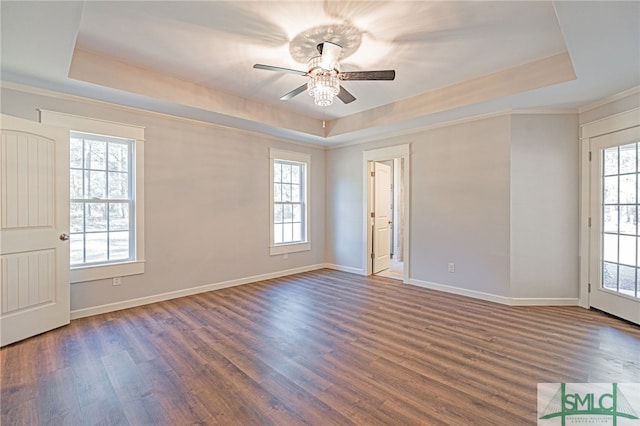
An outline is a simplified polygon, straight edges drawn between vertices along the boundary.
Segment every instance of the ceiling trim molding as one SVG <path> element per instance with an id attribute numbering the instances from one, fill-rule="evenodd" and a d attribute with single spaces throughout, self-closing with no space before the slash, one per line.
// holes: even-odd
<path id="1" fill-rule="evenodd" d="M 79 95 L 70 94 L 9 81 L 0 80 L 0 89 L 8 89 L 30 94 L 49 97 L 61 100 L 68 100 L 98 106 L 112 108 L 118 110 L 131 112 L 152 117 L 162 118 L 174 121 L 192 124 L 210 128 L 236 132 L 242 134 L 257 136 L 271 140 L 314 149 L 326 150 L 326 146 L 315 143 L 300 141 L 281 136 L 276 136 L 258 131 L 229 126 L 191 118 L 184 117 L 167 113 L 153 111 L 138 107 L 124 105 L 107 101 L 84 97 Z"/>
<path id="2" fill-rule="evenodd" d="M 284 110 L 273 105 L 269 105 L 204 86 L 170 75 L 132 65 L 92 52 L 76 48 L 69 72 L 69 78 L 154 98 L 226 116 L 306 134 L 318 137 L 325 137 L 325 132 L 321 120 Z"/>
<path id="3" fill-rule="evenodd" d="M 565 51 L 561 53 L 487 75 L 471 80 L 448 86 L 390 104 L 331 121 L 327 123 L 329 137 L 345 134 L 368 128 L 389 124 L 396 122 L 476 104 L 564 82 L 575 80 L 576 76 L 569 54 Z"/>
<path id="4" fill-rule="evenodd" d="M 578 108 L 578 112 L 581 114 L 595 109 L 597 108 L 638 93 L 640 93 L 640 86 L 636 86 L 638 87 L 633 87 L 624 91 L 620 92 L 599 100 L 593 103 Z"/>

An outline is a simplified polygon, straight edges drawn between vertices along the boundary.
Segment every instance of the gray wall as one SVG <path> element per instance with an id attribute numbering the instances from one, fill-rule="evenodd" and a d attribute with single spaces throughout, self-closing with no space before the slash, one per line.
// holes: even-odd
<path id="1" fill-rule="evenodd" d="M 144 275 L 125 277 L 122 287 L 113 287 L 110 280 L 72 284 L 72 310 L 80 309 L 325 263 L 362 274 L 366 237 L 363 233 L 363 151 L 398 144 L 411 144 L 410 280 L 420 283 L 443 285 L 469 292 L 507 298 L 576 298 L 578 294 L 578 118 L 576 114 L 507 114 L 437 127 L 385 140 L 325 150 L 257 134 L 114 107 L 109 105 L 2 89 L 2 112 L 37 121 L 38 108 L 146 126 L 145 160 L 146 270 Z M 311 154 L 311 231 L 312 251 L 290 254 L 288 259 L 268 255 L 268 147 L 304 152 Z M 456 273 L 447 273 L 448 262 L 456 263 Z"/>
<path id="2" fill-rule="evenodd" d="M 131 124 L 146 126 L 145 159 L 145 274 L 124 277 L 122 287 L 113 287 L 110 279 L 71 284 L 71 308 L 75 310 L 265 274 L 324 263 L 325 253 L 325 150 L 290 143 L 262 135 L 225 128 L 210 126 L 88 102 L 31 94 L 4 88 L 2 92 L 2 113 L 38 121 L 37 108 Z M 281 256 L 269 256 L 269 147 L 309 153 L 311 157 L 311 251 L 290 254 L 286 260 Z"/>
<path id="3" fill-rule="evenodd" d="M 577 114 L 545 115 L 529 115 L 512 115 L 511 165 L 511 297 L 575 298 L 578 294 L 579 234 L 579 150 Z"/>
<path id="4" fill-rule="evenodd" d="M 506 298 L 578 298 L 578 233 L 579 229 L 578 182 L 578 114 L 505 114 L 498 116 L 429 129 L 392 139 L 328 150 L 327 162 L 327 262 L 363 273 L 364 239 L 362 221 L 362 151 L 395 144 L 411 143 L 410 280 L 422 284 L 448 287 L 478 294 L 486 294 Z M 455 263 L 455 273 L 449 273 L 446 266 L 451 262 Z"/>

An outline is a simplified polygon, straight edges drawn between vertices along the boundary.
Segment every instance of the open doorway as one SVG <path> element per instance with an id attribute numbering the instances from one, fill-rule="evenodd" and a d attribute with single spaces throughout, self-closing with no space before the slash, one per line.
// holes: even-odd
<path id="1" fill-rule="evenodd" d="M 372 150 L 364 152 L 365 184 L 365 223 L 367 239 L 366 246 L 366 275 L 374 274 L 404 281 L 408 280 L 409 273 L 408 264 L 408 242 L 407 238 L 409 219 L 408 197 L 409 171 L 409 145 L 398 146 Z"/>
<path id="2" fill-rule="evenodd" d="M 373 274 L 403 281 L 403 251 L 402 244 L 403 236 L 402 232 L 404 219 L 402 213 L 403 202 L 402 198 L 403 186 L 402 172 L 403 162 L 402 157 L 389 160 L 374 162 L 373 187 L 374 223 L 372 247 L 374 255 L 372 269 Z"/>

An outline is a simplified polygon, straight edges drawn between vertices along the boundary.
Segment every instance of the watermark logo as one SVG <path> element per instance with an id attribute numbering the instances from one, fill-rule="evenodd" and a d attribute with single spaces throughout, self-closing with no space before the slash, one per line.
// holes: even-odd
<path id="1" fill-rule="evenodd" d="M 559 425 L 589 425 L 640 426 L 640 383 L 538 383 L 538 425 L 546 426 Z"/>

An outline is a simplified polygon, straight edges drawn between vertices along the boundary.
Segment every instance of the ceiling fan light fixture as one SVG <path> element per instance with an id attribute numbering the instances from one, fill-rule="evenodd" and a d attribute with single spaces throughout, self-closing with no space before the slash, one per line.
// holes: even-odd
<path id="1" fill-rule="evenodd" d="M 334 98 L 340 91 L 340 84 L 336 75 L 332 75 L 332 73 L 317 73 L 319 74 L 310 75 L 310 79 L 307 85 L 307 93 L 314 98 L 314 102 L 318 106 L 324 107 L 332 105 Z"/>
<path id="2" fill-rule="evenodd" d="M 309 81 L 307 85 L 307 93 L 314 98 L 314 102 L 318 106 L 324 107 L 332 105 L 334 98 L 340 91 L 340 85 L 338 77 L 337 63 L 332 63 L 329 69 L 322 61 L 322 56 L 318 55 L 309 59 L 308 68 Z"/>

